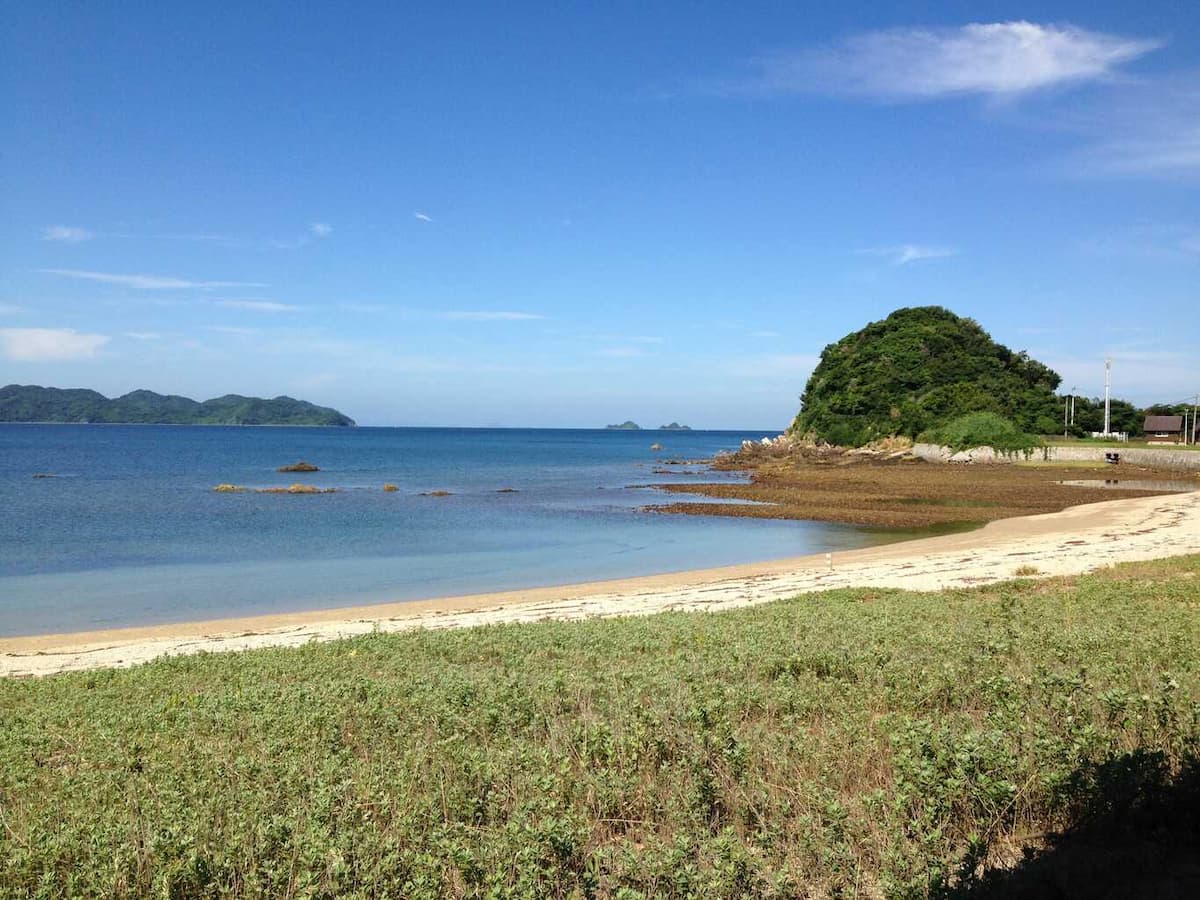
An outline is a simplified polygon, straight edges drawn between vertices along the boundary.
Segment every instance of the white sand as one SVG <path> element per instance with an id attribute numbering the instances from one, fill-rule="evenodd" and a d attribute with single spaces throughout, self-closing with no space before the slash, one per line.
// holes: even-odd
<path id="1" fill-rule="evenodd" d="M 85 669 L 132 666 L 161 656 L 296 645 L 369 633 L 545 620 L 649 614 L 667 610 L 718 610 L 761 603 L 808 592 L 845 587 L 891 587 L 919 590 L 968 587 L 1013 578 L 1020 567 L 1035 567 L 1040 577 L 1079 574 L 1118 563 L 1200 553 L 1200 492 L 1118 500 L 1079 506 L 1056 513 L 996 521 L 974 532 L 904 542 L 835 554 L 631 579 L 414 602 L 83 633 L 0 639 L 0 676 L 38 676 Z"/>

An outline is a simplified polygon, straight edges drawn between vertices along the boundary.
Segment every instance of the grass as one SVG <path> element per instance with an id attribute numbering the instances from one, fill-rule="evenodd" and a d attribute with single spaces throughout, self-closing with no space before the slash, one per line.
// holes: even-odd
<path id="1" fill-rule="evenodd" d="M 0 682 L 0 895 L 9 897 L 109 896 L 434 897 L 655 897 L 928 896 L 966 887 L 990 864 L 1104 809 L 1123 809 L 1196 763 L 1200 747 L 1200 557 L 1124 567 L 1076 580 L 1026 581 L 935 595 L 877 590 L 837 591 L 731 612 L 379 635 L 297 649 L 174 658 L 135 668 Z"/>

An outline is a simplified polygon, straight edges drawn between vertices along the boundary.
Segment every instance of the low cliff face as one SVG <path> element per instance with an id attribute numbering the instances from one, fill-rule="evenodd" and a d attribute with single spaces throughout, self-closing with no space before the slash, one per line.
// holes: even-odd
<path id="1" fill-rule="evenodd" d="M 355 421 L 337 410 L 284 396 L 269 399 L 229 395 L 200 402 L 178 395 L 163 395 L 147 390 L 140 390 L 112 399 L 87 389 L 63 389 L 35 386 L 9 385 L 0 389 L 0 422 L 256 425 L 353 426 Z"/>

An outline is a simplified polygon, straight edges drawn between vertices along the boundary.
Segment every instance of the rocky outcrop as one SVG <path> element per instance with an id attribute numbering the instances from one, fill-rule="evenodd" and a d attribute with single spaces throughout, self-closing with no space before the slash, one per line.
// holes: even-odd
<path id="1" fill-rule="evenodd" d="M 296 463 L 279 467 L 276 471 L 282 473 L 308 473 L 320 471 L 319 467 L 303 460 Z"/>

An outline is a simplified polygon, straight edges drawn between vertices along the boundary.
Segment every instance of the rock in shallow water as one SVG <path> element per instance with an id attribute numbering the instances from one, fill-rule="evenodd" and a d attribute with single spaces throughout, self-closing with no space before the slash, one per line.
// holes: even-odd
<path id="1" fill-rule="evenodd" d="M 293 464 L 282 466 L 277 468 L 277 472 L 285 473 L 292 472 L 315 472 L 320 471 L 319 467 L 303 460 Z"/>

